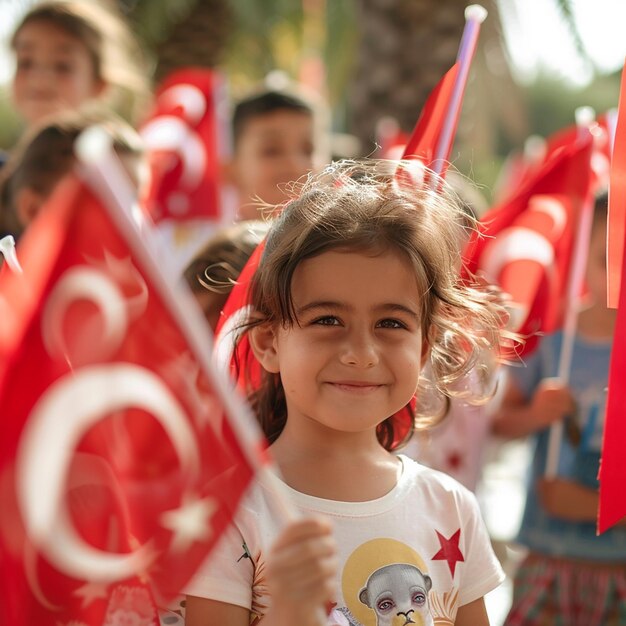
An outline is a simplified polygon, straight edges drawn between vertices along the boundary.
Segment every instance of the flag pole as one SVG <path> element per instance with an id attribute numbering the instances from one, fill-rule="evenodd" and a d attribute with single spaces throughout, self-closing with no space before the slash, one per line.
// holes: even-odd
<path id="1" fill-rule="evenodd" d="M 9 268 L 15 273 L 21 274 L 23 272 L 16 253 L 14 236 L 8 235 L 0 239 L 0 260 L 3 256 Z"/>
<path id="2" fill-rule="evenodd" d="M 258 423 L 244 400 L 234 388 L 226 373 L 220 371 L 211 364 L 213 338 L 199 308 L 193 304 L 193 297 L 188 289 L 177 280 L 166 264 L 157 263 L 152 232 L 146 237 L 145 225 L 134 210 L 135 194 L 127 174 L 112 148 L 110 137 L 104 128 L 93 126 L 83 132 L 77 140 L 75 149 L 80 165 L 80 175 L 100 195 L 111 218 L 128 240 L 133 251 L 139 259 L 186 339 L 226 412 L 246 460 L 260 479 L 270 486 L 274 504 L 286 521 L 292 521 L 300 517 L 278 476 L 278 472 L 265 450 L 265 439 Z M 321 606 L 315 616 L 320 626 L 326 625 L 326 614 Z M 225 393 L 224 389 L 232 389 L 232 393 Z"/>
<path id="3" fill-rule="evenodd" d="M 449 157 L 462 103 L 463 96 L 469 73 L 470 66 L 475 52 L 481 25 L 488 15 L 487 10 L 480 5 L 475 4 L 465 7 L 465 17 L 466 21 L 457 57 L 459 68 L 453 89 L 450 104 L 444 121 L 441 135 L 434 154 L 432 169 L 439 177 L 444 169 Z"/>
<path id="4" fill-rule="evenodd" d="M 581 209 L 572 258 L 573 258 L 568 279 L 568 285 L 565 303 L 565 314 L 562 341 L 558 364 L 557 377 L 563 385 L 568 385 L 571 371 L 572 358 L 578 321 L 580 296 L 585 277 L 594 209 L 594 195 L 589 191 Z M 560 448 L 563 434 L 563 419 L 550 425 L 545 474 L 545 478 L 555 478 L 557 474 Z M 578 127 L 578 139 L 583 141 L 589 133 L 589 129 L 595 118 L 595 112 L 589 107 L 580 107 L 576 112 L 576 120 Z"/>

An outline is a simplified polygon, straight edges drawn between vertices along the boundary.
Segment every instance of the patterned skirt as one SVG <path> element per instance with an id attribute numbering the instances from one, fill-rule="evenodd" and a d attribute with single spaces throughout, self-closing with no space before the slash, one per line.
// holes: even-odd
<path id="1" fill-rule="evenodd" d="M 553 558 L 531 553 L 521 564 L 515 576 L 512 607 L 505 621 L 505 626 L 611 626 L 626 625 L 626 563 L 599 564 L 577 560 Z"/>

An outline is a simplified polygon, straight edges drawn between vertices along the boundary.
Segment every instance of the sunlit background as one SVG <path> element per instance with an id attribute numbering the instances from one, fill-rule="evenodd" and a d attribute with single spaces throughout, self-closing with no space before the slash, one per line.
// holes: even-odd
<path id="1" fill-rule="evenodd" d="M 454 0 L 216 0 L 119 0 L 115 3 L 126 13 L 146 51 L 156 81 L 169 70 L 181 64 L 208 65 L 222 69 L 230 81 L 230 92 L 236 99 L 277 69 L 293 81 L 303 81 L 328 102 L 332 129 L 336 137 L 346 132 L 360 141 L 334 150 L 340 156 L 347 151 L 369 154 L 375 146 L 374 126 L 381 116 L 394 116 L 405 130 L 410 130 L 430 89 L 454 60 L 463 24 L 464 1 Z M 520 148 L 529 134 L 546 135 L 573 121 L 575 107 L 589 104 L 599 113 L 617 105 L 621 69 L 626 52 L 623 26 L 626 22 L 626 3 L 621 0 L 489 0 L 483 3 L 490 13 L 483 27 L 467 93 L 453 159 L 456 167 L 481 185 L 488 200 L 505 156 L 511 149 Z M 13 59 L 7 44 L 14 25 L 33 0 L 0 0 L 0 42 L 3 46 L 0 67 L 0 147 L 9 148 L 20 133 L 19 120 L 13 115 L 8 88 L 13 70 Z"/>
<path id="2" fill-rule="evenodd" d="M 374 150 L 376 121 L 385 116 L 395 117 L 406 132 L 411 129 L 430 90 L 455 59 L 464 21 L 462 0 L 117 0 L 116 4 L 125 12 L 144 48 L 154 83 L 178 65 L 202 65 L 220 68 L 228 79 L 232 97 L 237 98 L 265 80 L 302 82 L 326 101 L 337 156 L 362 156 Z M 457 141 L 451 159 L 461 172 L 475 181 L 489 203 L 503 162 L 511 150 L 520 150 L 531 133 L 545 136 L 573 122 L 576 107 L 590 105 L 600 114 L 617 105 L 622 67 L 626 53 L 626 0 L 485 0 L 489 16 L 483 27 L 467 90 Z M 490 531 L 504 563 L 516 563 L 507 542 L 514 536 L 523 502 L 522 476 L 529 454 L 523 444 L 496 445 L 479 494 Z M 0 0 L 0 149 L 9 150 L 21 132 L 20 122 L 11 108 L 10 85 L 14 64 L 8 43 L 15 25 L 34 0 Z M 493 624 L 499 624 L 508 606 L 511 581 L 487 600 Z"/>

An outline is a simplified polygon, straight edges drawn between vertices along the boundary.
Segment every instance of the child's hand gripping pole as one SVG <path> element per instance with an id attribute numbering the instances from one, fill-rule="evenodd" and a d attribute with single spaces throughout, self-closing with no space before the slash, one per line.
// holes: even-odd
<path id="1" fill-rule="evenodd" d="M 272 486 L 274 503 L 287 523 L 268 556 L 267 569 L 268 586 L 272 597 L 272 623 L 292 624 L 296 616 L 299 626 L 326 626 L 328 622 L 326 607 L 335 596 L 336 550 L 330 523 L 322 518 L 301 518 L 292 505 L 275 473 L 265 466 L 261 471 L 264 482 Z"/>

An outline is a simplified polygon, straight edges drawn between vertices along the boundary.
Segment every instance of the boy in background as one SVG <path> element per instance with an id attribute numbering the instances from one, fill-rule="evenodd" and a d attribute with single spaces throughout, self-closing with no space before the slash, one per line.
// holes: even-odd
<path id="1" fill-rule="evenodd" d="M 239 196 L 237 220 L 259 219 L 263 205 L 276 205 L 286 201 L 287 197 L 281 187 L 295 181 L 317 167 L 317 144 L 315 115 L 312 107 L 299 97 L 285 92 L 271 90 L 258 93 L 241 100 L 234 109 L 232 124 L 233 132 L 233 157 L 228 169 L 228 178 L 236 188 Z"/>

